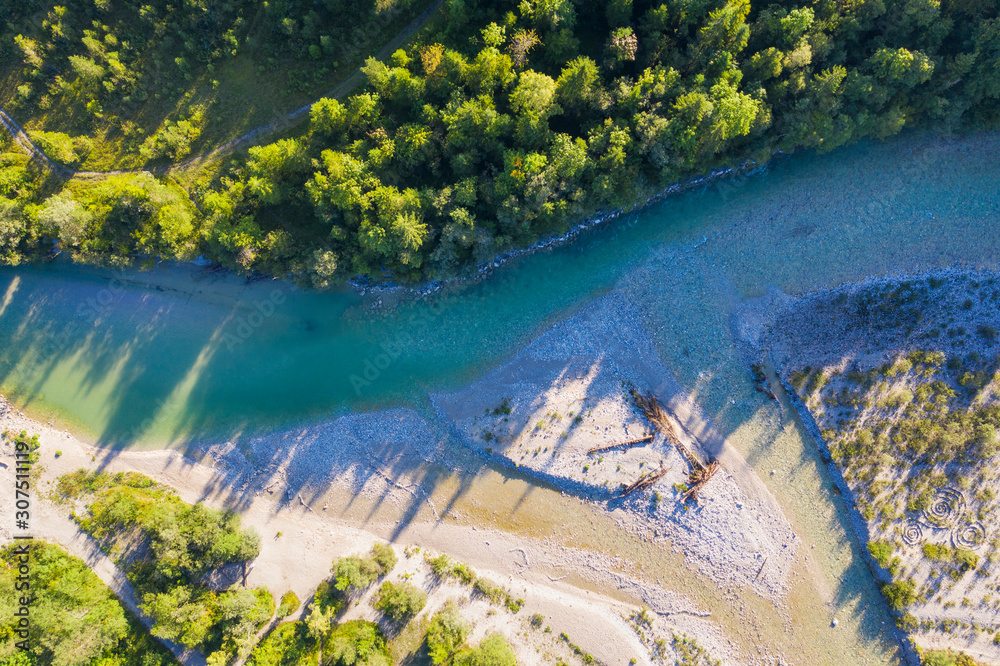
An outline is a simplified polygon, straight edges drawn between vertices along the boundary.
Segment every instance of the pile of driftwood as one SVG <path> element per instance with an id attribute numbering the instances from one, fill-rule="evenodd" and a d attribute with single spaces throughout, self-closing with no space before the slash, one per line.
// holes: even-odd
<path id="1" fill-rule="evenodd" d="M 666 412 L 650 391 L 644 396 L 633 389 L 631 393 L 635 404 L 654 427 L 665 435 L 667 439 L 678 449 L 689 464 L 691 468 L 688 481 L 688 489 L 682 497 L 683 501 L 693 500 L 697 501 L 699 492 L 716 473 L 721 467 L 721 463 L 714 461 L 703 463 L 694 452 L 689 449 L 677 436 L 669 417 Z M 661 465 L 661 471 L 653 482 L 665 473 Z M 643 476 L 636 483 L 644 482 Z M 653 483 L 649 483 L 641 487 L 647 487 Z"/>

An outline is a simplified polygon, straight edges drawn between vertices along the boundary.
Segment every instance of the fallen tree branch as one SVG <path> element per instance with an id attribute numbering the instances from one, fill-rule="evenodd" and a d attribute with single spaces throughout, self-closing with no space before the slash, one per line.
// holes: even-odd
<path id="1" fill-rule="evenodd" d="M 658 480 L 664 476 L 668 470 L 661 461 L 659 470 L 656 472 L 648 472 L 640 476 L 635 482 L 624 489 L 619 497 L 624 498 L 636 491 L 650 487 L 655 484 Z"/>
<path id="2" fill-rule="evenodd" d="M 641 444 L 652 442 L 655 436 L 654 434 L 649 434 L 642 437 L 612 444 L 603 446 L 594 447 L 588 450 L 587 454 L 590 455 L 595 453 L 599 453 L 612 450 L 623 447 L 628 448 Z"/>
<path id="3" fill-rule="evenodd" d="M 689 476 L 689 488 L 682 497 L 683 501 L 693 500 L 697 502 L 699 492 L 715 474 L 721 467 L 721 463 L 714 461 L 701 468 L 692 470 Z"/>

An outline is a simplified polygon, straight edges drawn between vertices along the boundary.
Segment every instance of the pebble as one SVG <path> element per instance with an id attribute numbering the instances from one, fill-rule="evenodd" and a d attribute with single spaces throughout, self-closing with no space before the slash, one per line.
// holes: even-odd
<path id="1" fill-rule="evenodd" d="M 836 618 L 835 617 L 832 621 L 831 626 L 833 627 L 837 627 L 839 623 L 839 620 Z"/>

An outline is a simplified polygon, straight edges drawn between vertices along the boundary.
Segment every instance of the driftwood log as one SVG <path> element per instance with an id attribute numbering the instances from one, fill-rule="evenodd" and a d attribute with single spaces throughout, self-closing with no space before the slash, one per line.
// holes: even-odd
<path id="1" fill-rule="evenodd" d="M 713 461 L 705 465 L 697 468 L 693 468 L 689 476 L 689 487 L 682 497 L 683 501 L 693 500 L 697 502 L 699 492 L 721 467 L 721 463 L 717 461 Z"/>
<path id="2" fill-rule="evenodd" d="M 697 502 L 699 492 L 718 471 L 721 467 L 721 463 L 717 461 L 704 462 L 678 438 L 669 417 L 666 412 L 650 391 L 645 396 L 634 390 L 631 394 L 636 405 L 655 428 L 664 434 L 668 440 L 676 446 L 691 467 L 688 482 L 688 489 L 682 496 L 683 501 L 693 500 Z"/>
<path id="3" fill-rule="evenodd" d="M 619 448 L 630 448 L 637 445 L 652 442 L 654 438 L 655 434 L 650 434 L 642 437 L 608 445 L 594 447 L 588 450 L 588 455 L 613 450 Z"/>
<path id="4" fill-rule="evenodd" d="M 668 470 L 661 461 L 659 470 L 654 472 L 648 472 L 642 475 L 633 483 L 622 490 L 620 497 L 626 497 L 638 490 L 649 488 L 665 475 Z"/>

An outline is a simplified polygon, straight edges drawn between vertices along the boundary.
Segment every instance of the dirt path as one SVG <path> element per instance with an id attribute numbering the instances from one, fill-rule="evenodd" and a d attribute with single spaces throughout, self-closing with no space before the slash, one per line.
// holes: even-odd
<path id="1" fill-rule="evenodd" d="M 39 148 L 33 143 L 28 135 L 21 127 L 4 109 L 0 108 L 0 122 L 18 145 L 33 157 L 40 160 L 52 171 L 64 177 L 101 177 L 124 174 L 130 170 L 100 171 L 82 171 L 71 169 L 52 160 Z"/>
<path id="2" fill-rule="evenodd" d="M 233 150 L 242 145 L 290 127 L 306 115 L 315 101 L 292 111 L 268 124 L 256 128 L 215 148 L 209 152 L 169 165 L 140 169 L 100 171 L 85 171 L 73 169 L 52 160 L 34 143 L 23 128 L 0 106 L 0 124 L 26 152 L 43 162 L 50 170 L 64 177 L 101 177 L 146 171 L 163 174 L 176 170 L 193 167 Z M 379 60 L 384 60 L 399 48 L 425 24 L 445 0 L 435 0 L 431 5 L 383 46 L 373 57 Z M 357 88 L 365 79 L 360 67 L 342 82 L 318 98 L 340 98 Z"/>

